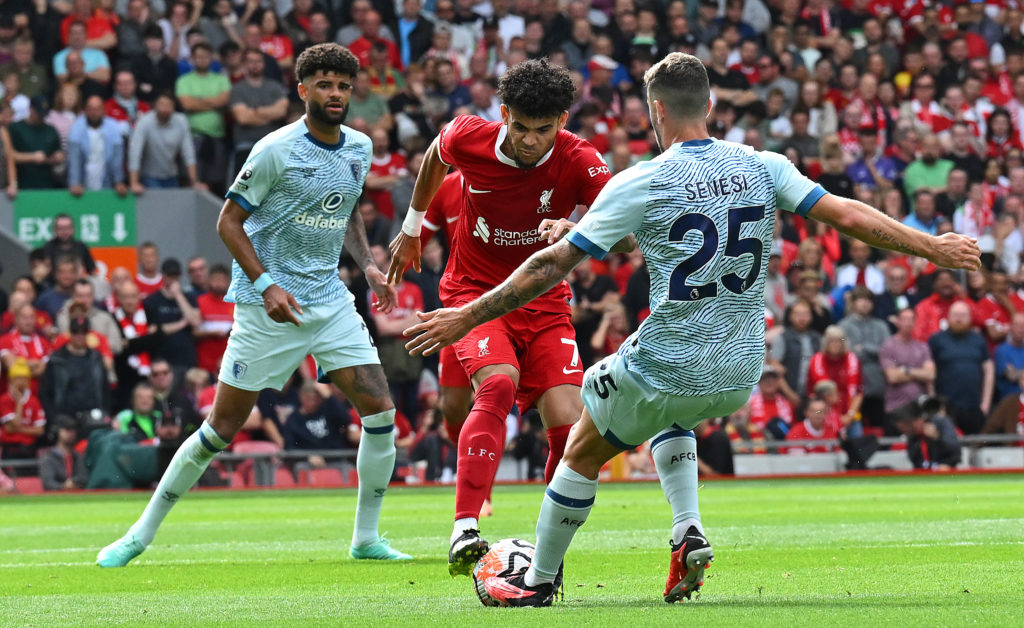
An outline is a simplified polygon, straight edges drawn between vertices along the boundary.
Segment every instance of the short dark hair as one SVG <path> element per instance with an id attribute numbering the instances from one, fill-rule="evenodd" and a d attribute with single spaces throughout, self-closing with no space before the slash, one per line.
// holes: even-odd
<path id="1" fill-rule="evenodd" d="M 211 266 L 209 270 L 209 274 L 221 274 L 229 277 L 231 276 L 231 272 L 227 266 L 220 263 L 218 263 Z"/>
<path id="2" fill-rule="evenodd" d="M 212 55 L 214 53 L 212 46 L 205 42 L 198 42 L 191 48 L 191 52 L 194 53 L 200 50 L 204 50 Z"/>
<path id="3" fill-rule="evenodd" d="M 87 279 L 83 277 L 78 277 L 75 281 L 73 285 L 76 286 L 85 286 L 91 288 L 89 289 L 94 289 L 93 284 Z"/>
<path id="4" fill-rule="evenodd" d="M 650 100 L 660 100 L 669 112 L 678 118 L 704 120 L 710 96 L 710 85 L 705 65 L 696 57 L 685 53 L 675 52 L 668 55 L 645 72 L 644 81 Z"/>
<path id="5" fill-rule="evenodd" d="M 524 61 L 508 69 L 501 77 L 498 84 L 498 95 L 502 103 L 515 112 L 524 116 L 537 119 L 559 116 L 572 106 L 575 87 L 567 69 L 549 64 L 546 59 Z"/>
<path id="6" fill-rule="evenodd" d="M 347 75 L 354 79 L 359 68 L 359 62 L 355 55 L 346 48 L 336 43 L 325 43 L 312 46 L 301 53 L 296 61 L 295 68 L 296 77 L 300 82 L 314 75 L 319 71 L 330 72 Z"/>

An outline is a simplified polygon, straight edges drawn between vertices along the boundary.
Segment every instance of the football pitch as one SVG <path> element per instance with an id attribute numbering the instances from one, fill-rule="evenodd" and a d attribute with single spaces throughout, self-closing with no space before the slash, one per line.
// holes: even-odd
<path id="1" fill-rule="evenodd" d="M 414 562 L 356 562 L 347 557 L 355 500 L 354 490 L 191 492 L 172 512 L 151 548 L 125 569 L 103 570 L 93 564 L 97 550 L 120 535 L 141 511 L 148 494 L 131 493 L 0 498 L 0 624 L 12 626 L 93 625 L 149 625 L 542 626 L 780 625 L 1021 626 L 1024 613 L 1024 475 L 1005 475 L 923 476 L 705 482 L 701 490 L 704 526 L 717 555 L 698 600 L 669 605 L 661 601 L 668 556 L 669 508 L 656 482 L 601 485 L 596 505 L 566 559 L 564 599 L 548 609 L 485 609 L 476 598 L 469 578 L 449 579 L 446 566 L 453 500 L 453 488 L 394 488 L 388 494 L 381 525 L 397 548 L 415 555 Z M 496 487 L 494 516 L 481 522 L 486 539 L 518 537 L 533 541 L 541 486 Z"/>

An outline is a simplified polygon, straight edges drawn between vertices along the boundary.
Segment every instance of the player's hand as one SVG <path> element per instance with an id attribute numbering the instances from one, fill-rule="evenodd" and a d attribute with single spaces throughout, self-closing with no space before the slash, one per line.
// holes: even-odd
<path id="1" fill-rule="evenodd" d="M 278 285 L 272 285 L 263 293 L 264 307 L 269 317 L 276 322 L 289 322 L 298 327 L 302 324 L 292 310 L 302 316 L 303 313 L 302 308 L 293 296 Z"/>
<path id="2" fill-rule="evenodd" d="M 546 219 L 542 220 L 538 228 L 539 237 L 547 239 L 548 244 L 553 244 L 558 241 L 576 226 L 576 223 L 570 221 L 564 218 L 556 220 L 552 219 Z"/>
<path id="3" fill-rule="evenodd" d="M 401 231 L 390 244 L 390 249 L 392 257 L 387 276 L 387 283 L 393 286 L 397 286 L 405 272 L 411 264 L 415 271 L 419 272 L 421 268 L 420 264 L 421 244 L 419 237 L 411 237 Z"/>
<path id="4" fill-rule="evenodd" d="M 973 271 L 981 268 L 980 253 L 976 238 L 954 233 L 947 233 L 934 239 L 934 249 L 930 259 L 935 264 L 943 267 Z"/>
<path id="5" fill-rule="evenodd" d="M 385 314 L 390 313 L 397 304 L 397 292 L 394 286 L 389 284 L 384 273 L 375 266 L 370 266 L 365 273 L 368 282 L 376 297 L 375 307 L 378 312 Z"/>
<path id="6" fill-rule="evenodd" d="M 439 352 L 441 348 L 452 345 L 467 334 L 472 329 L 472 325 L 465 315 L 463 309 L 444 308 L 425 313 L 419 312 L 415 313 L 422 322 L 407 329 L 402 334 L 407 337 L 414 337 L 405 345 L 411 356 L 419 355 L 429 356 Z"/>

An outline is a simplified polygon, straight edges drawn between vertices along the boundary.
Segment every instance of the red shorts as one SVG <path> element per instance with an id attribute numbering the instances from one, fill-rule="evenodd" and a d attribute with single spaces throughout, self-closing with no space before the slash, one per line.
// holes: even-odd
<path id="1" fill-rule="evenodd" d="M 454 346 L 448 346 L 441 349 L 439 356 L 438 378 L 440 387 L 459 388 L 469 387 L 471 384 L 470 380 L 458 358 Z"/>
<path id="2" fill-rule="evenodd" d="M 526 412 L 545 391 L 560 385 L 582 386 L 583 368 L 576 343 L 575 334 L 569 313 L 542 312 L 520 308 L 495 320 L 476 327 L 465 337 L 453 346 L 465 372 L 471 375 L 484 366 L 509 363 L 520 372 L 517 401 L 521 412 Z"/>

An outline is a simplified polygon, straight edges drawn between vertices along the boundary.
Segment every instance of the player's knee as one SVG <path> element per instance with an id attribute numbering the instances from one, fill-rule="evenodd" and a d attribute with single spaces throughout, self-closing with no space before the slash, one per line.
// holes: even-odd
<path id="1" fill-rule="evenodd" d="M 504 373 L 500 373 L 487 377 L 479 386 L 476 394 L 475 403 L 479 404 L 484 401 L 492 399 L 501 399 L 514 398 L 516 393 L 516 384 L 512 377 Z"/>

